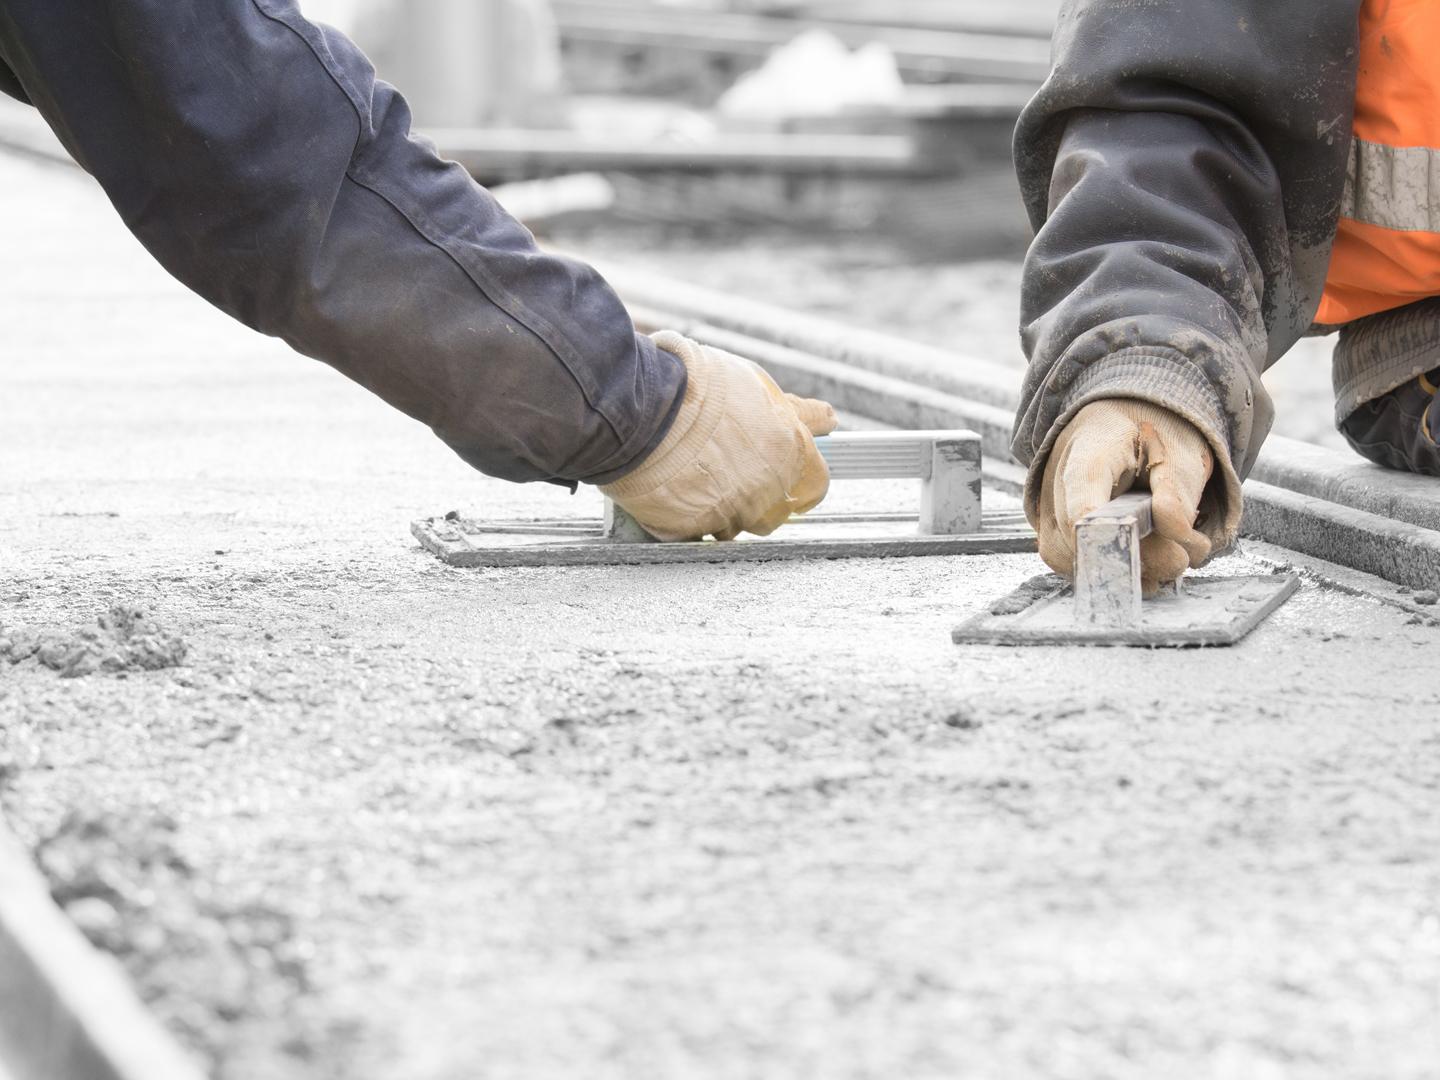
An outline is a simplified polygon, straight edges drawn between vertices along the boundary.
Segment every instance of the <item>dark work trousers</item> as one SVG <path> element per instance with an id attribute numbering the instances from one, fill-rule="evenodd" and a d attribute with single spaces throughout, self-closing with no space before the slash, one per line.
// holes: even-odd
<path id="1" fill-rule="evenodd" d="M 1440 410 L 1435 409 L 1436 388 L 1440 383 L 1440 367 L 1359 405 L 1340 425 L 1340 430 L 1351 446 L 1363 456 L 1386 467 L 1432 476 L 1440 476 L 1440 449 L 1435 440 L 1440 434 Z"/>
<path id="2" fill-rule="evenodd" d="M 407 105 L 343 34 L 307 21 L 290 0 L 0 0 L 0 88 L 34 104 L 81 166 L 97 179 L 129 228 L 170 273 L 227 314 L 332 366 L 431 428 L 472 466 L 505 479 L 603 482 L 625 474 L 660 441 L 684 393 L 684 365 L 636 333 L 621 302 L 594 270 L 538 251 L 532 237 L 456 164 L 444 162 L 428 144 L 411 136 Z"/>

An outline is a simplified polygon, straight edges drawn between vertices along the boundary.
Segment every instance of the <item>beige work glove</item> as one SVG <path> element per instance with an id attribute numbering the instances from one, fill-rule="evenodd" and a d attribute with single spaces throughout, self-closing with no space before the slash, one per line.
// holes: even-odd
<path id="1" fill-rule="evenodd" d="M 1060 432 L 1045 467 L 1038 502 L 1027 499 L 1027 511 L 1037 532 L 1040 556 L 1054 571 L 1072 579 L 1075 572 L 1074 525 L 1081 517 L 1135 486 L 1152 491 L 1153 532 L 1141 542 L 1142 584 L 1145 595 L 1152 595 L 1161 584 L 1175 581 L 1189 568 L 1200 566 L 1211 555 L 1212 539 L 1194 527 L 1213 468 L 1213 455 L 1204 435 L 1192 424 L 1173 412 L 1144 401 L 1129 399 L 1104 399 L 1085 405 Z"/>
<path id="2" fill-rule="evenodd" d="M 731 540 L 742 531 L 768 536 L 792 514 L 805 512 L 819 503 L 828 492 L 829 473 L 812 437 L 832 432 L 837 422 L 833 408 L 825 402 L 785 394 L 756 364 L 719 349 L 702 346 L 671 330 L 652 335 L 656 345 L 680 358 L 687 368 L 687 389 L 675 419 L 662 441 L 632 473 L 599 488 L 655 536 L 663 540 L 694 540 L 711 534 L 718 540 Z"/>

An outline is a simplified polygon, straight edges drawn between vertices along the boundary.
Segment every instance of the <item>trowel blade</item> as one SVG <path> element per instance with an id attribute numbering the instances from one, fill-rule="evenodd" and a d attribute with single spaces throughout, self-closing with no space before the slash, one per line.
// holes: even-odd
<path id="1" fill-rule="evenodd" d="M 425 519 L 412 524 L 412 535 L 441 561 L 453 566 L 616 566 L 704 562 L 708 563 L 1026 553 L 1036 550 L 1035 535 L 1018 511 L 984 512 L 980 532 L 957 535 L 917 534 L 914 514 L 812 514 L 794 519 L 775 536 L 764 538 L 745 536 L 730 542 L 705 541 L 670 543 L 619 542 L 605 538 L 600 520 L 589 519 L 499 522 L 474 521 L 461 517 Z"/>
<path id="2" fill-rule="evenodd" d="M 1035 577 L 955 628 L 951 635 L 956 644 L 1181 647 L 1232 645 L 1242 639 L 1299 588 L 1299 578 L 1293 574 L 1226 577 L 1187 576 L 1182 590 L 1148 599 L 1142 605 L 1141 623 L 1136 627 L 1112 628 L 1085 624 L 1077 620 L 1073 593 L 1067 581 L 1055 574 Z"/>

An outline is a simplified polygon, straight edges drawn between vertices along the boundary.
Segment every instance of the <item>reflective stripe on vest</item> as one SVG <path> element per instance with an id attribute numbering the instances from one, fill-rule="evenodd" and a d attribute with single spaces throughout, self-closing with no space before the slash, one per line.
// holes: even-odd
<path id="1" fill-rule="evenodd" d="M 1338 229 L 1317 323 L 1338 324 L 1440 294 L 1440 63 L 1436 57 L 1436 43 L 1440 41 L 1440 4 L 1432 0 L 1365 0 L 1359 13 L 1359 47 L 1354 134 Z"/>
<path id="2" fill-rule="evenodd" d="M 1440 163 L 1440 151 L 1422 147 L 1395 147 L 1356 138 L 1352 142 L 1341 214 L 1346 219 L 1395 231 L 1440 233 Z"/>

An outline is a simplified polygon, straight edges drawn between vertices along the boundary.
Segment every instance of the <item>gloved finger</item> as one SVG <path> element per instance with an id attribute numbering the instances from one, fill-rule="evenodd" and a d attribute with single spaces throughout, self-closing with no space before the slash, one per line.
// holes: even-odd
<path id="1" fill-rule="evenodd" d="M 806 513 L 820 503 L 828 493 L 829 481 L 828 465 L 815 447 L 810 438 L 806 435 L 803 459 L 798 478 L 784 497 L 757 518 L 743 524 L 744 530 L 760 536 L 768 535 L 789 519 L 791 515 Z"/>
<path id="2" fill-rule="evenodd" d="M 802 424 L 815 436 L 827 435 L 834 431 L 838 424 L 838 418 L 833 407 L 829 403 L 822 400 L 802 397 L 786 392 L 783 397 L 794 409 Z"/>
<path id="3" fill-rule="evenodd" d="M 1138 472 L 1139 460 L 1137 447 L 1133 438 L 1110 429 L 1085 429 L 1067 446 L 1056 484 L 1056 509 L 1058 525 L 1069 534 L 1079 519 L 1131 488 Z"/>
<path id="4" fill-rule="evenodd" d="M 1075 556 L 1073 548 L 1059 539 L 1064 535 L 1061 530 L 1053 528 L 1047 530 L 1043 529 L 1037 533 L 1038 551 L 1041 558 L 1052 571 L 1065 577 L 1073 579 L 1075 572 Z"/>
<path id="5" fill-rule="evenodd" d="M 1178 444 L 1172 439 L 1162 439 L 1153 425 L 1141 424 L 1142 452 L 1148 464 L 1148 481 L 1152 496 L 1152 516 L 1155 532 L 1182 546 L 1186 551 L 1191 566 L 1198 566 L 1209 556 L 1211 549 L 1210 539 L 1195 528 L 1199 507 L 1213 467 L 1213 459 L 1207 446 L 1196 437 L 1193 446 Z"/>
<path id="6" fill-rule="evenodd" d="M 1140 548 L 1142 589 L 1144 596 L 1150 596 L 1157 592 L 1159 586 L 1177 580 L 1190 565 L 1187 550 L 1176 542 L 1158 534 L 1153 533 L 1142 539 Z"/>
<path id="7" fill-rule="evenodd" d="M 754 372 L 763 386 L 770 398 L 778 404 L 788 404 L 788 399 L 793 396 L 783 391 L 766 370 L 757 363 L 750 360 L 743 360 Z M 734 357 L 734 354 L 727 353 L 725 355 Z"/>
<path id="8" fill-rule="evenodd" d="M 811 434 L 802 434 L 802 462 L 799 476 L 787 493 L 790 499 L 792 512 L 798 514 L 808 512 L 821 502 L 828 492 L 830 476 L 827 462 L 816 446 Z"/>
<path id="9" fill-rule="evenodd" d="M 1181 547 L 1185 551 L 1189 567 L 1198 567 L 1209 557 L 1212 547 L 1210 539 L 1193 525 L 1198 512 L 1198 504 L 1188 506 L 1185 497 L 1167 486 L 1155 491 L 1152 477 L 1152 520 L 1154 528 L 1154 535 L 1163 537 Z"/>
<path id="10" fill-rule="evenodd" d="M 770 396 L 777 402 L 784 402 L 791 407 L 812 435 L 825 435 L 833 431 L 838 424 L 838 419 L 832 406 L 828 403 L 818 399 L 805 398 L 783 391 L 765 369 L 753 361 L 747 361 L 754 370 Z"/>
<path id="11" fill-rule="evenodd" d="M 1064 447 L 1059 447 L 1046 464 L 1042 479 L 1040 495 L 1036 502 L 1035 519 L 1032 523 L 1036 531 L 1038 551 L 1043 561 L 1056 573 L 1073 579 L 1075 568 L 1075 555 L 1073 545 L 1073 530 L 1061 529 L 1057 516 L 1057 503 L 1064 495 L 1056 481 L 1065 454 Z"/>
<path id="12" fill-rule="evenodd" d="M 793 506 L 787 501 L 783 501 L 768 509 L 762 516 L 743 523 L 743 530 L 757 536 L 768 536 L 786 522 L 793 512 Z"/>
<path id="13" fill-rule="evenodd" d="M 1173 462 L 1166 460 L 1151 467 L 1149 481 L 1152 497 L 1152 519 L 1155 533 L 1181 546 L 1186 552 L 1190 566 L 1200 566 L 1211 553 L 1210 539 L 1194 527 L 1206 478 L 1201 470 L 1176 468 Z"/>

